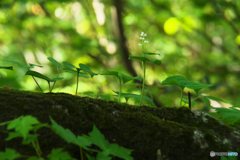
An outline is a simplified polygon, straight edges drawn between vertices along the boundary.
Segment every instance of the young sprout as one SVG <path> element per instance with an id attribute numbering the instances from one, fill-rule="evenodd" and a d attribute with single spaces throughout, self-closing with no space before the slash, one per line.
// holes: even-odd
<path id="1" fill-rule="evenodd" d="M 143 81 L 141 95 L 140 102 L 140 106 L 142 105 L 142 101 L 144 92 L 145 78 L 146 68 L 146 64 L 149 60 L 152 64 L 153 63 L 157 65 L 160 65 L 161 63 L 161 61 L 159 60 L 149 59 L 143 56 L 148 55 L 159 55 L 161 54 L 154 53 L 144 52 L 143 49 L 145 43 L 148 43 L 148 41 L 144 38 L 148 35 L 143 32 L 141 32 L 140 37 L 140 43 L 138 45 L 142 47 L 142 55 L 141 57 L 135 56 L 129 56 L 129 59 L 134 58 L 132 59 L 136 59 L 142 61 L 143 73 Z"/>

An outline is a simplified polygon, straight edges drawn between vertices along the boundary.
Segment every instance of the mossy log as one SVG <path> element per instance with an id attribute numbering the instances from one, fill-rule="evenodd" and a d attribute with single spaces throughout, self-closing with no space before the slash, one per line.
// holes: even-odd
<path id="1" fill-rule="evenodd" d="M 94 125 L 102 132 L 110 143 L 116 143 L 126 148 L 134 150 L 132 154 L 135 160 L 157 160 L 157 152 L 159 148 L 165 160 L 195 160 L 220 159 L 220 157 L 210 157 L 210 152 L 225 152 L 232 151 L 240 153 L 240 131 L 234 128 L 225 125 L 219 121 L 205 113 L 200 111 L 193 111 L 186 107 L 176 108 L 171 108 L 165 107 L 159 108 L 155 108 L 143 106 L 142 107 L 98 99 L 94 99 L 87 97 L 76 96 L 64 93 L 41 93 L 37 92 L 21 91 L 13 89 L 0 89 L 0 123 L 11 120 L 22 115 L 31 115 L 35 117 L 42 123 L 50 123 L 49 115 L 60 125 L 71 130 L 74 134 L 79 135 L 87 134 L 92 131 Z M 79 148 L 66 142 L 48 128 L 42 128 L 38 130 L 40 146 L 43 152 L 43 158 L 54 148 L 63 148 L 70 153 L 72 157 L 80 160 Z M 16 138 L 9 141 L 5 141 L 7 134 L 0 132 L 0 151 L 4 151 L 6 147 L 14 149 L 23 155 L 29 155 L 36 156 L 34 149 L 30 146 L 21 144 L 22 138 Z M 0 130 L 6 130 L 6 126 L 1 126 Z"/>

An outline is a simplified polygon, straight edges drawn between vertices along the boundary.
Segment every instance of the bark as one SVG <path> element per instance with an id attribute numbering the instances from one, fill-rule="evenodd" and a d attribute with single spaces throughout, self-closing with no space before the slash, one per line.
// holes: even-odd
<path id="1" fill-rule="evenodd" d="M 0 123 L 12 120 L 22 115 L 31 115 L 35 117 L 42 123 L 50 123 L 49 115 L 60 125 L 70 130 L 76 135 L 88 134 L 92 129 L 94 124 L 104 135 L 106 139 L 111 143 L 116 143 L 126 148 L 134 150 L 131 155 L 137 160 L 157 160 L 160 151 L 162 157 L 166 160 L 196 160 L 219 159 L 219 157 L 210 157 L 210 151 L 221 152 L 227 152 L 229 151 L 240 152 L 240 131 L 234 128 L 225 125 L 218 120 L 203 112 L 191 110 L 185 107 L 175 108 L 162 107 L 162 108 L 143 107 L 135 106 L 109 101 L 76 96 L 65 93 L 43 93 L 22 91 L 11 89 L 0 89 Z M 80 159 L 79 148 L 66 142 L 48 128 L 42 128 L 37 131 L 39 135 L 38 139 L 45 158 L 50 152 L 52 148 L 63 148 L 70 153 L 73 158 Z M 5 139 L 8 135 L 0 131 L 0 151 L 4 151 L 6 147 L 17 150 L 20 154 L 25 155 L 36 156 L 34 149 L 29 146 L 21 144 L 22 138 L 16 138 L 7 142 Z M 6 130 L 6 126 L 0 126 L 1 131 Z"/>

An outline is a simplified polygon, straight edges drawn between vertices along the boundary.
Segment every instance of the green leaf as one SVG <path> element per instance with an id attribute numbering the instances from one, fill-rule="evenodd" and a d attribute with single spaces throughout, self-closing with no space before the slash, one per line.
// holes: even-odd
<path id="1" fill-rule="evenodd" d="M 110 144 L 109 143 L 106 139 L 105 141 L 105 138 L 103 134 L 101 134 L 101 132 L 97 129 L 95 125 L 94 124 L 92 132 L 89 133 L 89 136 L 91 136 L 87 138 L 94 144 L 104 151 L 105 150 L 107 150 L 108 149 Z"/>
<path id="2" fill-rule="evenodd" d="M 96 160 L 96 158 L 91 156 L 90 155 L 86 153 L 86 156 L 88 160 Z"/>
<path id="3" fill-rule="evenodd" d="M 181 81 L 188 81 L 185 77 L 178 75 L 174 76 L 167 77 L 163 82 L 162 80 L 162 85 L 168 85 L 179 86 L 183 91 L 184 87 L 183 85 L 178 82 Z"/>
<path id="4" fill-rule="evenodd" d="M 49 82 L 52 80 L 46 76 L 45 76 L 38 72 L 34 71 L 28 70 L 25 75 L 29 75 L 43 79 Z"/>
<path id="5" fill-rule="evenodd" d="M 92 72 L 88 66 L 84 64 L 80 63 L 79 65 L 80 69 L 85 71 L 89 73 L 91 75 L 91 79 L 94 75 L 98 75 L 96 73 Z"/>
<path id="6" fill-rule="evenodd" d="M 76 139 L 76 135 L 72 133 L 69 129 L 65 129 L 61 126 L 59 125 L 50 117 L 51 122 L 52 124 L 52 128 L 53 128 L 55 133 L 57 134 L 63 139 L 67 142 L 70 143 L 72 143 L 81 147 L 87 150 L 87 146 L 90 146 L 91 144 L 91 142 L 87 139 L 83 137 L 78 136 Z"/>
<path id="7" fill-rule="evenodd" d="M 199 97 L 203 102 L 209 106 L 211 106 L 210 103 L 209 99 L 204 96 L 199 95 L 201 96 Z"/>
<path id="8" fill-rule="evenodd" d="M 240 105 L 234 105 L 231 107 L 240 108 Z"/>
<path id="9" fill-rule="evenodd" d="M 210 99 L 221 102 L 225 102 L 221 99 L 213 96 L 204 96 L 209 99 Z"/>
<path id="10" fill-rule="evenodd" d="M 0 160 L 13 160 L 17 158 L 21 157 L 21 155 L 17 153 L 16 152 L 16 151 L 12 149 L 7 148 L 6 147 L 5 152 L 0 152 Z"/>
<path id="11" fill-rule="evenodd" d="M 19 118 L 13 120 L 8 124 L 7 129 L 8 130 L 15 129 L 15 131 L 19 132 L 24 138 L 24 139 L 26 138 L 28 133 L 33 127 L 33 125 L 39 124 L 39 122 L 36 118 L 31 116 L 32 115 L 28 115 L 23 117 L 24 116 L 18 117 Z"/>
<path id="12" fill-rule="evenodd" d="M 13 66 L 7 67 L 0 66 L 0 69 L 4 69 L 13 70 Z"/>
<path id="13" fill-rule="evenodd" d="M 11 132 L 7 135 L 9 136 L 4 140 L 8 141 L 14 138 L 18 137 L 22 137 L 22 134 L 18 132 Z"/>
<path id="14" fill-rule="evenodd" d="M 26 68 L 27 69 L 34 68 L 34 66 L 31 66 L 25 65 L 13 60 L 3 59 L 3 61 L 10 62 L 16 64 L 21 68 Z"/>
<path id="15" fill-rule="evenodd" d="M 215 110 L 220 111 L 221 116 L 222 114 L 222 119 L 229 118 L 234 118 L 234 117 L 238 120 L 240 120 L 240 110 L 233 108 L 235 107 L 230 107 L 229 109 L 225 108 L 215 108 Z"/>
<path id="16" fill-rule="evenodd" d="M 141 95 L 132 94 L 122 93 L 121 92 L 121 96 L 124 97 L 135 98 L 140 100 L 141 99 Z M 153 100 L 148 97 L 144 96 L 143 95 L 143 100 L 144 100 L 148 102 L 152 105 L 154 105 Z M 115 91 L 112 92 L 115 92 L 118 96 L 119 94 L 119 92 Z"/>
<path id="17" fill-rule="evenodd" d="M 160 60 L 148 59 L 152 62 L 151 63 L 158 65 L 158 66 L 161 65 L 161 61 Z"/>
<path id="18" fill-rule="evenodd" d="M 76 160 L 76 159 L 71 157 L 68 152 L 64 151 L 65 152 L 61 151 L 64 149 L 62 148 L 58 148 L 56 149 L 52 149 L 51 153 L 48 155 L 46 156 L 49 158 L 51 159 L 49 160 Z"/>
<path id="19" fill-rule="evenodd" d="M 101 75 L 112 75 L 117 77 L 118 78 L 119 78 L 118 74 L 119 76 L 119 73 L 115 71 L 108 71 L 100 74 Z"/>
<path id="20" fill-rule="evenodd" d="M 128 59 L 134 59 L 142 61 L 144 63 L 146 63 L 151 60 L 145 57 L 133 56 L 130 55 Z"/>
<path id="21" fill-rule="evenodd" d="M 71 73 L 79 76 L 80 77 L 88 78 L 90 77 L 86 75 L 81 73 L 77 74 L 77 71 L 69 70 L 65 70 L 65 72 Z"/>
<path id="22" fill-rule="evenodd" d="M 75 66 L 70 63 L 66 62 L 63 62 L 63 66 L 69 69 L 76 68 Z"/>
<path id="23" fill-rule="evenodd" d="M 110 160 L 113 158 L 109 157 L 109 149 L 108 151 L 98 152 L 97 157 L 96 155 L 96 160 Z M 107 153 L 106 154 L 106 152 L 107 152 Z"/>
<path id="24" fill-rule="evenodd" d="M 193 82 L 182 80 L 178 81 L 179 84 L 184 86 L 185 87 L 192 89 L 194 89 L 197 94 L 202 88 L 204 88 L 212 86 L 212 84 L 205 84 Z"/>
<path id="25" fill-rule="evenodd" d="M 189 102 L 188 98 L 183 98 L 183 102 L 188 104 Z M 193 106 L 198 102 L 195 101 L 191 101 L 191 106 Z"/>
<path id="26" fill-rule="evenodd" d="M 133 150 L 127 149 L 118 145 L 119 144 L 110 144 L 109 148 L 111 149 L 110 152 L 110 154 L 126 160 L 133 160 L 133 159 L 130 155 Z"/>
<path id="27" fill-rule="evenodd" d="M 63 68 L 63 66 L 57 61 L 53 58 L 52 57 L 48 57 L 47 59 L 58 68 Z"/>
<path id="28" fill-rule="evenodd" d="M 44 160 L 44 158 L 39 158 L 35 156 L 33 156 L 27 159 L 28 160 Z"/>
<path id="29" fill-rule="evenodd" d="M 153 63 L 159 66 L 161 63 L 161 61 L 159 60 L 149 59 L 145 57 L 133 56 L 131 56 L 130 54 L 129 59 L 133 58 L 131 59 L 136 59 L 142 61 L 145 65 L 148 61 L 152 61 L 150 62 Z"/>
<path id="30" fill-rule="evenodd" d="M 34 139 L 35 141 L 38 136 L 37 134 L 34 135 L 28 134 L 26 138 L 24 139 L 23 139 L 22 143 L 23 145 L 28 144 L 34 141 Z"/>
<path id="31" fill-rule="evenodd" d="M 142 77 L 140 76 L 133 77 L 124 75 L 125 74 L 121 74 L 122 76 L 123 83 L 125 83 L 135 79 L 141 81 L 142 81 Z"/>
<path id="32" fill-rule="evenodd" d="M 42 68 L 44 67 L 41 65 L 40 65 L 29 63 L 29 66 L 36 66 Z"/>
<path id="33" fill-rule="evenodd" d="M 60 77 L 59 78 L 55 78 L 51 79 L 51 82 L 53 82 L 64 79 L 65 78 Z"/>
<path id="34" fill-rule="evenodd" d="M 143 52 L 144 57 L 146 55 L 159 55 L 160 57 L 160 54 L 158 53 L 153 53 L 147 52 Z"/>
<path id="35" fill-rule="evenodd" d="M 188 81 L 185 77 L 178 75 L 175 76 L 171 76 L 166 78 L 162 83 L 162 85 L 168 85 L 179 86 L 182 90 L 186 87 L 192 89 L 194 89 L 197 94 L 202 88 L 213 86 L 210 84 L 204 84 L 193 82 Z"/>

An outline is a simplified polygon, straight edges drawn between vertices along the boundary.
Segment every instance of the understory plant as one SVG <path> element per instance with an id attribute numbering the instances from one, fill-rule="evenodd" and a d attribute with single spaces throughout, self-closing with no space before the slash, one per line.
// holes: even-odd
<path id="1" fill-rule="evenodd" d="M 142 48 L 142 54 L 141 58 L 140 56 L 131 56 L 130 54 L 129 59 L 134 59 L 142 61 L 143 75 L 143 79 L 142 88 L 140 102 L 140 106 L 142 105 L 142 101 L 144 93 L 145 78 L 146 70 L 146 63 L 149 61 L 154 64 L 159 65 L 157 66 L 161 65 L 161 61 L 159 60 L 149 59 L 143 56 L 148 55 L 159 55 L 161 54 L 146 52 L 144 52 L 144 44 L 149 42 L 144 38 L 148 35 L 143 32 L 142 32 L 140 36 L 140 41 L 139 46 L 143 47 Z"/>
<path id="2" fill-rule="evenodd" d="M 83 160 L 83 154 L 90 160 L 111 160 L 112 156 L 121 158 L 127 160 L 134 160 L 130 155 L 132 150 L 127 149 L 116 144 L 112 144 L 107 141 L 104 136 L 97 128 L 96 126 L 93 126 L 93 130 L 89 134 L 89 136 L 85 135 L 81 136 L 77 136 L 68 129 L 64 129 L 63 127 L 59 125 L 50 117 L 52 125 L 44 124 L 40 123 L 36 118 L 30 115 L 25 116 L 21 116 L 13 120 L 1 123 L 0 122 L 0 126 L 7 125 L 7 131 L 0 131 L 7 133 L 8 137 L 4 140 L 8 141 L 14 138 L 19 137 L 23 138 L 22 145 L 31 144 L 34 149 L 35 149 L 37 156 L 28 156 L 17 153 L 14 149 L 6 148 L 4 152 L 0 152 L 0 160 L 13 160 L 19 158 L 23 158 L 27 160 L 45 160 L 42 156 L 42 152 L 39 144 L 37 130 L 43 127 L 49 128 L 53 131 L 68 143 L 76 145 L 80 148 L 80 154 L 81 160 Z M 51 160 L 77 160 L 71 157 L 68 152 L 64 151 L 63 148 L 55 148 L 57 149 L 52 149 L 51 153 L 47 155 L 47 158 Z M 93 149 L 92 150 L 91 145 L 97 146 L 102 150 Z M 93 156 L 93 153 L 97 153 L 96 157 Z M 10 130 L 15 130 L 12 132 L 8 131 Z"/>

